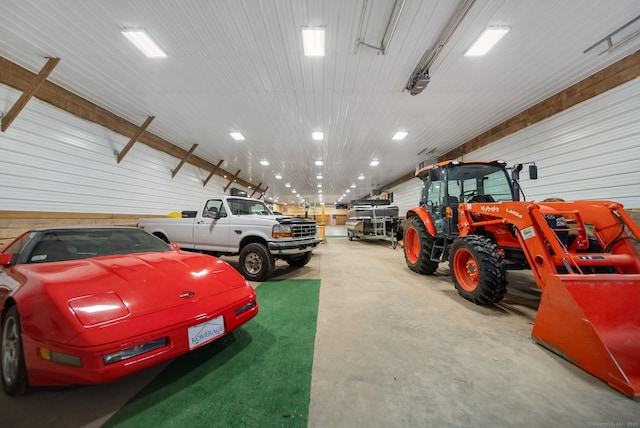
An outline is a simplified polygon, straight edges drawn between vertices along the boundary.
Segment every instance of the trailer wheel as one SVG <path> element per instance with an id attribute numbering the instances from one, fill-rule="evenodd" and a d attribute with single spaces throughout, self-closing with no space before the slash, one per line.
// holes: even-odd
<path id="1" fill-rule="evenodd" d="M 0 350 L 0 355 L 1 359 L 0 366 L 2 377 L 2 383 L 5 393 L 15 396 L 24 394 L 29 390 L 29 386 L 27 372 L 24 357 L 23 347 L 21 335 L 21 327 L 18 310 L 16 306 L 12 306 L 7 312 L 2 325 L 2 334 Z"/>
<path id="2" fill-rule="evenodd" d="M 264 244 L 255 242 L 246 245 L 242 249 L 239 256 L 240 270 L 245 279 L 253 281 L 263 281 L 271 276 L 275 267 L 275 261 Z"/>
<path id="3" fill-rule="evenodd" d="M 488 238 L 476 235 L 456 238 L 450 248 L 450 257 L 449 261 L 451 273 L 455 286 L 461 296 L 470 301 L 477 304 L 492 304 L 502 300 L 506 292 L 506 267 L 500 255 L 496 250 L 497 245 Z"/>
<path id="4" fill-rule="evenodd" d="M 438 263 L 430 260 L 434 238 L 428 232 L 420 218 L 415 217 L 408 219 L 404 234 L 404 252 L 407 265 L 411 270 L 421 274 L 431 274 L 435 273 L 438 267 Z"/>
<path id="5" fill-rule="evenodd" d="M 305 266 L 311 259 L 312 254 L 310 251 L 301 255 L 291 256 L 287 256 L 284 260 L 290 265 L 288 266 L 299 268 Z"/>

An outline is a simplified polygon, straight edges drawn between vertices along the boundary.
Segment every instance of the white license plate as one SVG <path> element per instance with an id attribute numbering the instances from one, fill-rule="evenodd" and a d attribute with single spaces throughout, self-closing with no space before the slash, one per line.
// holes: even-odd
<path id="1" fill-rule="evenodd" d="M 225 330 L 224 325 L 224 319 L 222 315 L 204 323 L 193 326 L 188 328 L 189 347 L 192 349 L 212 341 L 218 337 L 224 334 Z"/>

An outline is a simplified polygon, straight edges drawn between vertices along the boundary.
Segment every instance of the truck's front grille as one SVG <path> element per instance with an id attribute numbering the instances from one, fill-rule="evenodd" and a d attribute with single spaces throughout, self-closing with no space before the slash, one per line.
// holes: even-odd
<path id="1" fill-rule="evenodd" d="M 294 238 L 298 238 L 313 237 L 316 235 L 316 223 L 310 224 L 296 224 L 292 225 L 293 235 Z"/>

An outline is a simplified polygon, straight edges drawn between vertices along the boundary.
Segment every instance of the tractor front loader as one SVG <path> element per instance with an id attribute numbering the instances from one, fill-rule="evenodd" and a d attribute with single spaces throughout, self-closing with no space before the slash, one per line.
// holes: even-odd
<path id="1" fill-rule="evenodd" d="M 640 398 L 640 258 L 631 239 L 640 240 L 640 230 L 619 203 L 607 201 L 540 202 L 520 201 L 520 188 L 516 178 L 521 166 L 514 168 L 511 179 L 503 161 L 479 162 L 447 161 L 421 169 L 415 174 L 424 181 L 420 206 L 408 212 L 404 238 L 405 258 L 408 266 L 416 272 L 428 274 L 435 272 L 439 263 L 448 260 L 453 282 L 460 295 L 477 304 L 491 304 L 500 301 L 506 293 L 508 269 L 531 269 L 537 285 L 543 292 L 531 336 L 540 344 L 601 379 L 631 398 Z M 531 178 L 537 178 L 537 171 L 534 165 L 530 170 Z"/>

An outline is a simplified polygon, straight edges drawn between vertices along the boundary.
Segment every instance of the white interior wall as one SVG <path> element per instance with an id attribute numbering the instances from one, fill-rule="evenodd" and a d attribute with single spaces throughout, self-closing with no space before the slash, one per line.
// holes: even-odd
<path id="1" fill-rule="evenodd" d="M 180 160 L 140 143 L 135 144 L 119 165 L 113 150 L 122 150 L 130 139 L 33 98 L 4 133 L 0 133 L 0 210 L 25 211 L 75 212 L 126 214 L 150 214 L 163 215 L 173 211 L 199 208 L 205 198 L 221 194 L 228 181 L 217 175 L 213 176 L 205 188 L 202 183 L 210 173 L 186 162 L 172 180 L 171 170 L 179 164 Z M 19 97 L 20 92 L 0 84 L 0 111 L 7 112 Z M 233 186 L 246 191 L 242 186 Z"/>
<path id="2" fill-rule="evenodd" d="M 464 159 L 505 159 L 509 165 L 522 162 L 535 162 L 538 167 L 538 180 L 530 180 L 526 168 L 521 173 L 521 184 L 528 200 L 542 200 L 549 197 L 560 197 L 567 200 L 602 199 L 618 201 L 628 208 L 640 208 L 640 77 L 604 93 L 480 149 L 465 155 Z M 419 188 L 404 183 L 389 190 L 394 192 L 394 200 L 402 202 L 401 213 L 406 213 L 405 202 L 413 200 L 414 207 L 419 201 Z"/>

